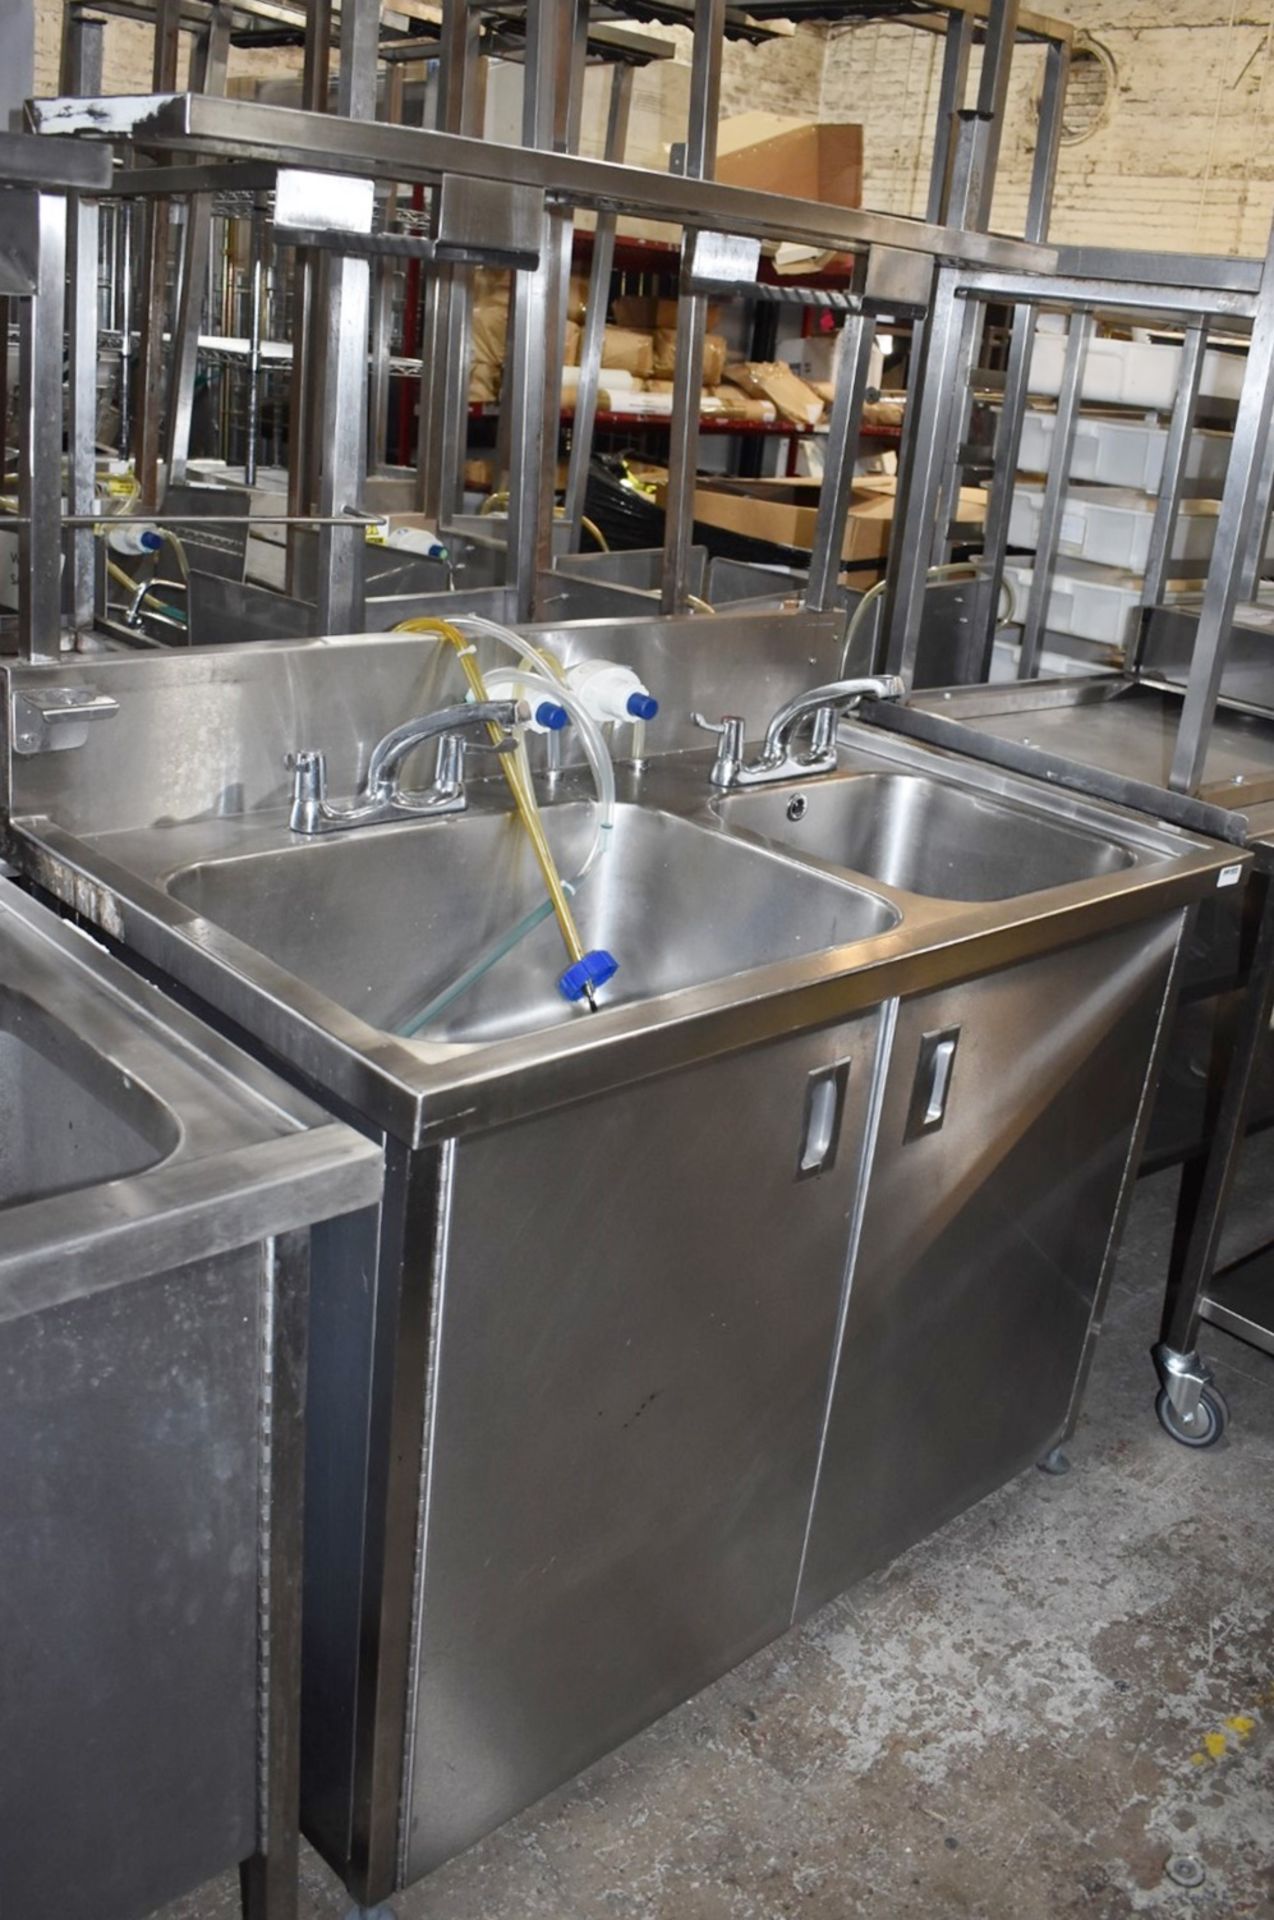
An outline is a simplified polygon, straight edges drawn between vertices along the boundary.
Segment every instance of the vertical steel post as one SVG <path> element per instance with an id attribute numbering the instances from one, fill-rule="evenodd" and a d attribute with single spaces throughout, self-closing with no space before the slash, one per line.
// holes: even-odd
<path id="1" fill-rule="evenodd" d="M 293 256 L 291 339 L 293 348 L 288 410 L 288 512 L 294 519 L 314 509 L 314 472 L 312 417 L 313 397 L 321 367 L 321 318 L 319 307 L 320 258 L 313 249 L 297 248 Z M 331 49 L 331 0 L 316 0 L 307 8 L 301 106 L 312 113 L 328 110 Z M 289 593 L 297 593 L 302 534 L 295 524 L 288 529 L 286 583 Z"/>
<path id="2" fill-rule="evenodd" d="M 1149 551 L 1141 599 L 1142 609 L 1149 609 L 1160 602 L 1167 583 L 1172 543 L 1183 496 L 1184 476 L 1201 377 L 1207 332 L 1205 321 L 1192 322 L 1185 330 L 1179 384 L 1166 442 L 1163 470 L 1151 529 Z"/>
<path id="3" fill-rule="evenodd" d="M 324 336 L 321 462 L 318 509 L 323 516 L 337 516 L 359 506 L 366 464 L 369 261 L 335 253 L 329 264 Z M 364 568 L 365 534 L 361 524 L 341 525 L 328 518 L 319 530 L 317 602 L 320 629 L 327 634 L 361 630 L 364 617 Z M 370 120 L 375 116 L 380 9 L 379 0 L 343 0 L 340 21 L 340 65 L 337 102 L 339 113 Z"/>
<path id="4" fill-rule="evenodd" d="M 683 233 L 681 252 L 682 276 L 679 291 L 665 517 L 664 565 L 661 586 L 661 613 L 672 614 L 686 611 L 693 521 L 704 351 L 708 302 L 705 294 L 691 292 L 685 283 L 694 237 Z M 711 178 L 715 172 L 725 20 L 725 0 L 695 0 L 689 121 L 684 170 L 688 178 Z"/>
<path id="5" fill-rule="evenodd" d="M 73 195 L 67 198 L 67 239 L 70 310 L 68 336 L 67 500 L 73 516 L 92 514 L 96 497 L 97 358 L 98 343 L 100 206 L 97 200 Z M 59 85 L 64 94 L 91 98 L 101 93 L 104 21 L 84 17 L 78 6 L 68 5 L 64 11 Z M 66 545 L 70 580 L 69 601 L 72 631 L 77 639 L 91 629 L 95 613 L 96 551 L 91 527 L 74 529 Z"/>
<path id="6" fill-rule="evenodd" d="M 121 457 L 127 458 L 131 443 L 132 388 L 132 357 L 134 286 L 134 205 L 130 200 L 118 204 L 118 218 L 120 230 L 119 317 L 121 344 L 119 395 L 120 416 L 119 431 L 119 445 Z"/>
<path id="7" fill-rule="evenodd" d="M 257 448 L 260 412 L 262 314 L 264 279 L 264 246 L 263 227 L 266 216 L 261 206 L 254 201 L 250 222 L 248 353 L 244 465 L 244 485 L 249 488 L 256 485 L 258 457 Z"/>
<path id="8" fill-rule="evenodd" d="M 1094 323 L 1092 313 L 1078 310 L 1071 314 L 1032 574 L 1020 645 L 1018 679 L 1026 680 L 1037 676 L 1047 623 L 1085 369 Z"/>
<path id="9" fill-rule="evenodd" d="M 973 611 L 975 632 L 981 636 L 980 679 L 989 677 L 999 613 L 1000 591 L 1006 554 L 1013 488 L 1029 391 L 1029 375 L 1036 320 L 1035 307 L 1019 303 L 1013 310 L 1004 392 L 995 437 L 983 543 L 983 557 Z M 1045 241 L 1050 223 L 1070 58 L 1069 48 L 1061 42 L 1048 46 L 1024 238 L 1031 242 Z"/>
<path id="10" fill-rule="evenodd" d="M 376 264 L 372 308 L 368 438 L 370 471 L 382 470 L 387 458 L 390 388 L 390 373 L 394 296 L 399 277 L 399 262 L 387 257 Z M 397 61 L 387 69 L 385 119 L 391 125 L 402 125 L 405 72 L 403 64 Z M 386 226 L 392 225 L 396 206 L 397 185 L 391 187 L 386 207 Z"/>
<path id="11" fill-rule="evenodd" d="M 426 279 L 425 318 L 422 337 L 417 456 L 420 508 L 439 526 L 446 526 L 461 509 L 468 422 L 469 344 L 472 269 L 454 265 L 435 269 Z M 485 115 L 480 21 L 463 0 L 444 0 L 438 91 L 437 130 L 483 136 Z"/>
<path id="12" fill-rule="evenodd" d="M 67 203 L 71 301 L 69 337 L 67 466 L 67 494 L 70 512 L 77 517 L 92 514 L 97 495 L 96 472 L 99 202 L 79 196 L 69 196 Z M 94 534 L 90 526 L 73 529 L 68 542 L 71 624 L 77 638 L 92 629 L 95 613 L 96 558 Z"/>
<path id="13" fill-rule="evenodd" d="M 580 546 L 597 404 L 617 220 L 615 212 L 605 209 L 597 213 L 572 429 L 571 448 L 565 499 L 565 515 L 570 529 L 569 544 L 572 551 Z M 625 153 L 632 98 L 634 68 L 622 60 L 613 65 L 604 154 L 608 161 L 622 162 Z"/>
<path id="14" fill-rule="evenodd" d="M 57 656 L 61 643 L 63 368 L 67 205 L 64 196 L 32 192 L 39 226 L 36 293 L 19 302 L 19 404 L 17 442 L 18 507 L 21 520 L 18 530 L 19 653 L 26 659 Z"/>
<path id="15" fill-rule="evenodd" d="M 919 393 L 909 397 L 908 410 L 913 422 L 899 476 L 886 587 L 880 627 L 888 668 L 910 681 L 914 675 L 931 551 L 939 481 L 962 338 L 963 319 L 959 269 L 939 266 L 935 271 L 934 293 L 925 325 L 925 347 Z"/>
<path id="16" fill-rule="evenodd" d="M 946 15 L 943 58 L 926 215 L 927 220 L 935 224 L 946 223 L 951 174 L 954 162 L 957 124 L 956 117 L 964 107 L 970 53 L 973 39 L 973 21 L 971 15 L 961 12 Z"/>
<path id="17" fill-rule="evenodd" d="M 141 303 L 137 400 L 133 432 L 134 469 L 142 508 L 155 508 L 159 503 L 160 422 L 163 403 L 163 342 L 167 305 L 171 203 L 166 197 L 156 196 L 147 202 L 141 276 Z M 176 90 L 181 21 L 181 0 L 157 0 L 152 78 L 154 93 L 170 93 Z"/>
<path id="18" fill-rule="evenodd" d="M 1229 647 L 1234 611 L 1240 597 L 1242 563 L 1260 512 L 1274 399 L 1274 236 L 1272 232 L 1265 260 L 1211 559 L 1203 597 L 1170 778 L 1173 790 L 1196 793 L 1203 775 L 1220 686 Z M 1262 503 L 1268 513 L 1268 494 Z"/>
<path id="19" fill-rule="evenodd" d="M 518 619 L 532 618 L 535 603 L 543 518 L 547 511 L 551 538 L 552 495 L 542 500 L 548 408 L 550 312 L 558 266 L 556 228 L 546 211 L 541 222 L 539 267 L 515 276 L 506 367 L 504 416 L 510 432 L 506 564 L 506 582 L 513 586 Z M 557 93 L 564 46 L 573 44 L 573 10 L 558 0 L 530 0 L 527 8 L 522 133 L 526 147 L 552 148 L 559 123 Z M 555 447 L 560 394 L 555 386 L 552 395 L 552 434 Z"/>
<path id="20" fill-rule="evenodd" d="M 877 324 L 874 317 L 860 312 L 845 319 L 826 449 L 824 470 L 804 604 L 808 610 L 823 612 L 834 608 L 841 565 L 845 525 L 859 443 L 859 430 Z"/>
<path id="21" fill-rule="evenodd" d="M 78 0 L 64 0 L 58 90 L 62 96 L 95 97 L 101 95 L 104 20 L 86 17 Z"/>
<path id="22" fill-rule="evenodd" d="M 169 483 L 184 481 L 187 472 L 200 328 L 209 279 L 212 224 L 212 195 L 192 193 L 187 202 L 181 273 L 173 330 L 173 350 L 166 439 Z M 222 0 L 216 0 L 196 41 L 191 60 L 190 91 L 221 97 L 226 90 L 231 10 Z"/>
<path id="23" fill-rule="evenodd" d="M 973 224 L 982 232 L 989 228 L 1003 132 L 1008 87 L 1017 36 L 1021 0 L 991 0 L 984 32 L 983 58 L 979 79 L 977 111 L 988 123 L 988 138 L 983 160 L 983 168 Z"/>
<path id="24" fill-rule="evenodd" d="M 980 352 L 985 314 L 982 302 L 965 301 L 959 356 L 955 373 L 945 450 L 940 464 L 931 561 L 937 565 L 948 558 L 948 538 L 963 468 L 962 451 L 971 408 L 971 384 L 973 368 Z M 955 148 L 947 216 L 953 225 L 971 229 L 978 227 L 983 199 L 991 128 L 987 119 L 978 113 L 959 113 L 955 122 Z"/>

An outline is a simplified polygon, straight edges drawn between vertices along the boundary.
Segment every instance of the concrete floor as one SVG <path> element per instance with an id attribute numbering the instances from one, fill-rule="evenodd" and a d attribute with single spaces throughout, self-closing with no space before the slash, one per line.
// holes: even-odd
<path id="1" fill-rule="evenodd" d="M 1177 1176 L 1168 1173 L 1141 1183 L 1069 1477 L 1024 1475 L 395 1903 L 398 1920 L 839 1920 L 923 1915 L 925 1920 L 1116 1920 L 1143 1913 L 1165 1920 L 1274 1915 L 1274 1361 L 1212 1331 L 1203 1341 L 1232 1408 L 1232 1430 L 1217 1449 L 1197 1455 L 1170 1443 L 1155 1424 L 1148 1348 L 1155 1333 Z M 1239 1252 L 1274 1230 L 1274 1135 L 1265 1136 L 1244 1168 L 1230 1236 Z M 302 1920 L 338 1920 L 350 1903 L 317 1860 L 305 1855 Z M 239 1905 L 228 1880 L 169 1910 L 164 1920 L 231 1920 Z M 1177 1887 L 1164 1869 L 1179 1854 L 1198 1861 L 1204 1877 L 1196 1891 Z"/>

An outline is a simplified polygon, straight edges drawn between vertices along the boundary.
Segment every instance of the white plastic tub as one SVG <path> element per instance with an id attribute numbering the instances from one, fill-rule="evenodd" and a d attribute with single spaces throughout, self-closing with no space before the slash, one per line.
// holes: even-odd
<path id="1" fill-rule="evenodd" d="M 1072 561 L 1055 571 L 1045 624 L 1052 632 L 1123 649 L 1131 638 L 1141 594 L 1141 582 L 1133 575 L 1085 566 L 1084 562 Z M 1025 613 L 1034 569 L 1028 564 L 1008 562 L 1003 575 L 1015 595 L 1015 616 L 1020 620 Z"/>
<path id="2" fill-rule="evenodd" d="M 1074 653 L 1065 653 L 1055 648 L 1045 648 L 1041 654 L 1037 677 L 1050 678 L 1084 676 L 1109 667 L 1112 663 L 1107 649 L 1094 647 L 1084 656 Z M 996 684 L 1018 680 L 1020 642 L 1001 636 L 994 640 L 989 680 Z M 1076 647 L 1087 647 L 1090 643 L 1076 642 Z"/>
<path id="3" fill-rule="evenodd" d="M 1143 575 L 1147 566 L 1156 501 L 1141 493 L 1121 489 L 1071 487 L 1064 502 L 1058 554 Z M 1186 502 L 1178 513 L 1170 554 L 1171 561 L 1207 570 L 1215 535 L 1217 508 L 1215 501 Z M 1009 528 L 1009 546 L 1035 551 L 1038 544 L 1044 497 L 1043 487 L 1020 485 L 1014 489 Z"/>
<path id="4" fill-rule="evenodd" d="M 1166 427 L 1142 422 L 1087 416 L 1078 420 L 1070 464 L 1070 476 L 1073 480 L 1135 489 L 1156 495 L 1161 485 L 1168 433 Z M 1186 455 L 1185 480 L 1218 487 L 1224 479 L 1232 437 L 1219 431 L 1201 430 L 1193 434 Z M 1057 417 L 1053 413 L 1028 410 L 1024 418 L 1018 464 L 1019 471 L 1041 474 L 1048 472 Z"/>
<path id="5" fill-rule="evenodd" d="M 1088 346 L 1082 384 L 1083 402 L 1122 405 L 1165 411 L 1171 410 L 1178 389 L 1182 349 L 1175 344 L 1096 338 Z M 1054 397 L 1060 390 L 1068 335 L 1038 328 L 1033 346 L 1029 382 L 1030 392 Z M 1245 356 L 1210 349 L 1204 354 L 1199 393 L 1206 398 L 1235 400 L 1239 395 L 1246 363 Z"/>

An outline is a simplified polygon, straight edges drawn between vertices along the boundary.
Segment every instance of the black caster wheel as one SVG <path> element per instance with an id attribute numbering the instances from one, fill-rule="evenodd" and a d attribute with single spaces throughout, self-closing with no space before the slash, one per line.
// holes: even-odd
<path id="1" fill-rule="evenodd" d="M 1155 1403 L 1156 1415 L 1165 1432 L 1179 1444 L 1196 1449 L 1203 1449 L 1215 1445 L 1223 1435 L 1229 1421 L 1229 1409 L 1224 1397 L 1215 1385 L 1209 1384 L 1202 1389 L 1199 1405 L 1192 1420 L 1186 1422 L 1172 1404 L 1166 1389 L 1160 1390 Z"/>

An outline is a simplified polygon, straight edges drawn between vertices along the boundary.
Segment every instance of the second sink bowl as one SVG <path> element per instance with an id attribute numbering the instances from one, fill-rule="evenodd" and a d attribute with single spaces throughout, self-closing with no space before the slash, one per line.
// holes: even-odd
<path id="1" fill-rule="evenodd" d="M 172 896 L 380 1030 L 405 1034 L 426 1004 L 544 897 L 543 883 L 523 831 L 511 813 L 473 814 L 418 825 L 367 829 L 185 868 L 167 882 Z M 814 954 L 887 932 L 899 922 L 897 908 L 868 892 L 662 811 L 622 803 L 617 807 L 611 845 L 581 887 L 573 905 L 584 945 L 613 951 L 621 969 L 599 998 L 605 1009 L 697 986 L 803 954 Z M 421 1030 L 422 1039 L 483 1044 L 589 1016 L 555 989 L 567 960 L 556 924 L 549 917 Z M 594 814 L 589 803 L 564 802 L 544 810 L 546 831 L 564 878 L 578 871 L 592 839 Z"/>
<path id="2" fill-rule="evenodd" d="M 1135 854 L 1094 834 L 1037 815 L 1012 803 L 989 799 L 920 775 L 891 773 L 817 779 L 804 786 L 755 789 L 724 796 L 714 804 L 722 824 L 904 892 L 949 901 L 980 902 L 1007 899 L 1123 871 L 1135 863 Z"/>

